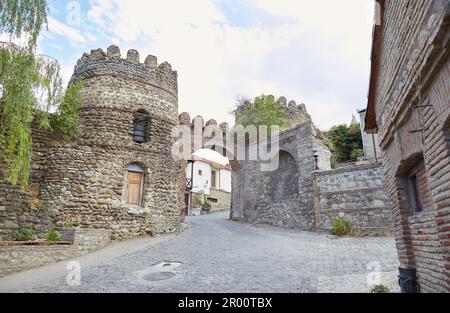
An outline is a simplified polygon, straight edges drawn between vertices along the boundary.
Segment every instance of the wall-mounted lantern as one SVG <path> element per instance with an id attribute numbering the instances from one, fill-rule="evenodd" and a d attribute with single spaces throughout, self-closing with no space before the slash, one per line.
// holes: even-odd
<path id="1" fill-rule="evenodd" d="M 319 169 L 319 168 L 318 164 L 320 155 L 318 150 L 314 150 L 313 153 L 313 154 L 315 161 L 315 170 L 318 171 Z"/>

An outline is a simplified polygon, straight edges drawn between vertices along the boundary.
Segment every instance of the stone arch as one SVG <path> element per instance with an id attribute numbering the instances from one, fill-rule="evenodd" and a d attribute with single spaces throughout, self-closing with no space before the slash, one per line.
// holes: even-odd
<path id="1" fill-rule="evenodd" d="M 299 185 L 298 183 L 299 179 L 299 173 L 298 164 L 295 158 L 288 151 L 284 150 L 280 150 L 276 157 L 278 160 L 279 165 L 277 170 L 269 173 L 270 177 L 270 198 L 272 203 L 283 201 L 287 199 L 297 198 Z"/>
<path id="2" fill-rule="evenodd" d="M 145 162 L 135 159 L 129 159 L 120 163 L 122 163 L 123 170 L 126 170 L 128 166 L 132 165 L 136 165 L 142 168 L 144 173 L 147 173 L 148 169 L 148 167 L 145 163 Z"/>

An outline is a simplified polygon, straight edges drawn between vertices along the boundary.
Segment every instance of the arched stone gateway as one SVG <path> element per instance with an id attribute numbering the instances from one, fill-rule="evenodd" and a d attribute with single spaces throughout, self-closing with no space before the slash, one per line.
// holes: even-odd
<path id="1" fill-rule="evenodd" d="M 313 192 L 313 179 L 312 175 L 315 170 L 314 149 L 319 153 L 323 171 L 330 168 L 330 153 L 319 132 L 312 122 L 304 104 L 298 105 L 293 101 L 288 102 L 283 97 L 278 100 L 282 107 L 286 109 L 289 118 L 296 126 L 280 133 L 277 143 L 279 147 L 274 161 L 277 166 L 271 167 L 266 167 L 270 162 L 259 159 L 248 159 L 248 151 L 255 147 L 254 143 L 245 143 L 246 158 L 241 159 L 242 155 L 237 154 L 237 142 L 233 144 L 230 152 L 230 144 L 224 141 L 223 146 L 215 150 L 222 153 L 228 152 L 232 169 L 232 196 L 231 219 L 257 223 L 267 223 L 279 226 L 309 230 L 314 229 L 315 219 Z M 225 139 L 235 138 L 231 136 L 226 136 L 235 131 L 225 123 L 218 125 L 217 121 L 211 120 L 205 123 L 203 117 L 199 116 L 191 119 L 188 113 L 182 113 L 179 117 L 179 123 L 195 132 L 197 130 L 203 131 L 200 139 L 201 145 L 192 147 L 192 152 L 202 148 L 218 148 L 207 145 L 212 134 L 220 131 Z M 180 177 L 180 186 L 184 187 L 186 177 Z M 260 142 L 256 146 L 260 148 Z"/>
<path id="2" fill-rule="evenodd" d="M 254 223 L 265 223 L 283 227 L 307 230 L 315 230 L 315 206 L 313 194 L 313 175 L 315 168 L 314 151 L 318 151 L 323 170 L 331 169 L 330 160 L 331 154 L 322 139 L 320 133 L 313 124 L 310 118 L 298 119 L 298 115 L 292 114 L 299 123 L 294 127 L 280 133 L 278 141 L 279 149 L 278 153 L 274 159 L 276 166 L 267 168 L 263 166 L 266 162 L 258 160 L 254 161 L 246 160 L 240 161 L 233 173 L 233 195 L 231 219 Z M 288 108 L 293 109 L 295 104 L 291 101 Z M 305 113 L 304 104 L 298 109 Z M 280 103 L 287 102 L 281 99 Z"/>

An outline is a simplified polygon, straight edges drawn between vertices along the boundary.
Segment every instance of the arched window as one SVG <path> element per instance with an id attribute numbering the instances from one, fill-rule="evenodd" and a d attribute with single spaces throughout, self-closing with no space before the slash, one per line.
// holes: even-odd
<path id="1" fill-rule="evenodd" d="M 143 202 L 144 180 L 144 171 L 139 165 L 135 164 L 130 164 L 126 170 L 125 181 L 125 185 L 123 199 L 124 204 L 128 206 L 142 206 Z"/>
<path id="2" fill-rule="evenodd" d="M 148 141 L 148 131 L 150 118 L 148 113 L 144 110 L 138 110 L 135 114 L 135 118 L 133 122 L 133 141 L 140 144 Z"/>

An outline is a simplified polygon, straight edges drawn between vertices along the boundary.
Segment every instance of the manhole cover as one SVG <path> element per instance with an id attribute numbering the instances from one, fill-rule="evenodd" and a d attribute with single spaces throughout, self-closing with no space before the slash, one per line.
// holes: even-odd
<path id="1" fill-rule="evenodd" d="M 158 281 L 167 280 L 177 275 L 173 272 L 166 272 L 162 271 L 164 272 L 156 272 L 148 274 L 143 277 L 144 280 L 149 281 Z"/>

